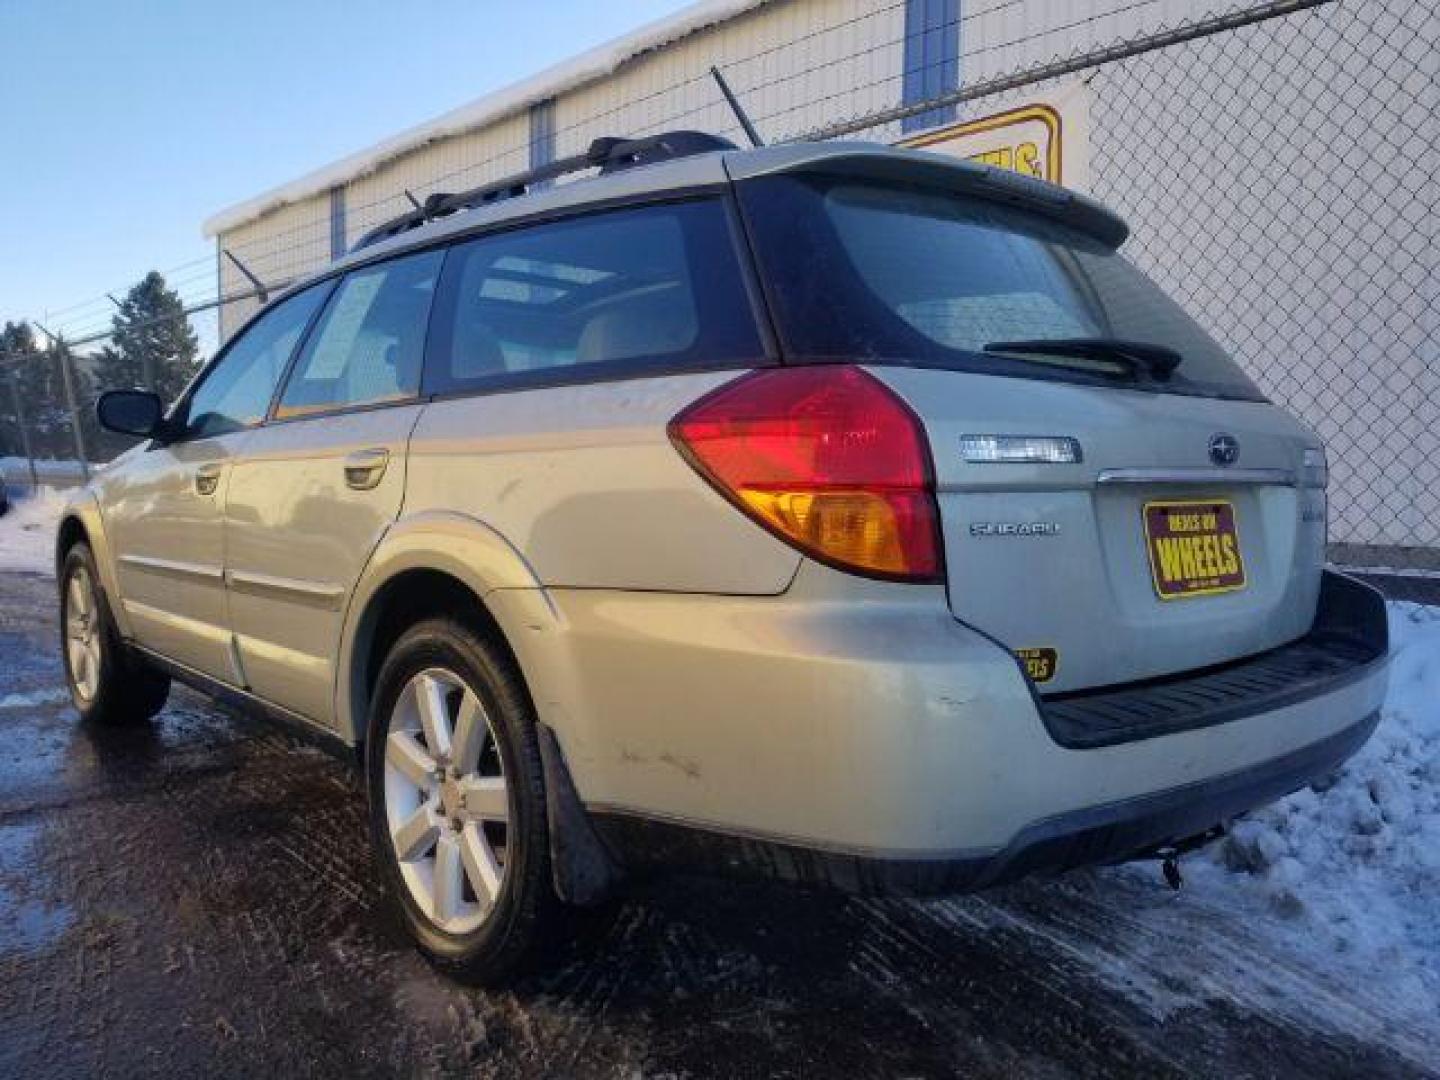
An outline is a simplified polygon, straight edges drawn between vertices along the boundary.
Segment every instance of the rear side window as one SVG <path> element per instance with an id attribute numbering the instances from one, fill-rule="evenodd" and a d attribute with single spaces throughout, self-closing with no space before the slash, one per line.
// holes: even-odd
<path id="1" fill-rule="evenodd" d="M 426 394 L 619 377 L 650 371 L 731 367 L 755 362 L 763 354 L 723 205 L 711 199 L 609 211 L 484 237 L 453 249 L 437 306 L 425 383 Z"/>
<path id="2" fill-rule="evenodd" d="M 263 420 L 283 372 L 302 333 L 331 289 L 328 281 L 281 301 L 242 331 L 192 393 L 186 408 L 186 435 L 206 438 L 245 428 Z"/>
<path id="3" fill-rule="evenodd" d="M 1086 235 L 1027 212 L 938 190 L 832 178 L 775 177 L 749 181 L 738 186 L 788 357 L 798 361 L 872 361 L 1091 383 L 1160 392 L 1264 400 L 1252 382 L 1216 342 L 1123 255 Z M 1180 354 L 1180 365 L 1167 380 L 1132 365 L 1077 355 L 1049 355 L 1012 346 L 1042 342 L 1120 341 L 1160 346 Z"/>
<path id="4" fill-rule="evenodd" d="M 297 360 L 276 414 L 282 418 L 352 406 L 408 399 L 418 392 L 428 315 L 444 256 L 442 252 L 425 252 L 361 268 L 344 276 Z"/>

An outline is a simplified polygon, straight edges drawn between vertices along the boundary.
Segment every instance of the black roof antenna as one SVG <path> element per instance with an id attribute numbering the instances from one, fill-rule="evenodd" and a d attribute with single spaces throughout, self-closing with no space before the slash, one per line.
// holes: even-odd
<path id="1" fill-rule="evenodd" d="M 736 117 L 752 147 L 758 148 L 766 145 L 754 126 L 717 66 L 712 65 L 710 71 L 720 90 Z"/>

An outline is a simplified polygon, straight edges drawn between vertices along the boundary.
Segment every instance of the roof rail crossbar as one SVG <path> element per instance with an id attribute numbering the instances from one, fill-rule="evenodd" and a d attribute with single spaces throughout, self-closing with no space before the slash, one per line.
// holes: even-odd
<path id="1" fill-rule="evenodd" d="M 605 137 L 595 139 L 584 152 L 547 163 L 514 175 L 459 193 L 432 193 L 414 209 L 366 232 L 350 249 L 358 250 L 454 213 L 525 195 L 537 184 L 588 169 L 598 169 L 603 176 L 628 168 L 707 152 L 737 149 L 733 143 L 721 137 L 701 132 L 683 130 L 634 139 Z"/>

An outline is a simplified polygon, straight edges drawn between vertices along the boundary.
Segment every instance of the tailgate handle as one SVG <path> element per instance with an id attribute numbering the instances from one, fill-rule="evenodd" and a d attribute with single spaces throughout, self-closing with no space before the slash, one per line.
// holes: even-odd
<path id="1" fill-rule="evenodd" d="M 200 466 L 194 474 L 194 484 L 196 492 L 202 496 L 211 496 L 217 490 L 222 470 L 221 465 L 212 463 Z"/>
<path id="2" fill-rule="evenodd" d="M 355 452 L 346 456 L 343 465 L 346 485 L 353 489 L 362 491 L 371 490 L 378 486 L 387 468 L 390 455 L 388 450 L 381 448 L 375 448 Z"/>
<path id="3" fill-rule="evenodd" d="M 1294 470 L 1281 468 L 1178 467 L 1174 468 L 1114 468 L 1101 470 L 1096 482 L 1101 485 L 1124 484 L 1233 484 L 1299 486 L 1299 476 Z"/>

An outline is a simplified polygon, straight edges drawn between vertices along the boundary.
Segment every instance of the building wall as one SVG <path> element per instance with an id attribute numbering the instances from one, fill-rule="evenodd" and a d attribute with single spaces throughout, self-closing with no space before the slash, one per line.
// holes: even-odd
<path id="1" fill-rule="evenodd" d="M 1440 547 L 1440 364 L 1436 355 L 1437 227 L 1432 208 L 1440 195 L 1440 20 L 1436 4 L 1393 0 L 1344 0 L 1302 13 L 1108 64 L 1086 74 L 1088 184 L 1132 222 L 1135 235 L 1126 249 L 1235 353 L 1268 392 L 1306 419 L 1332 448 L 1332 538 L 1354 544 Z M 444 139 L 399 158 L 344 186 L 344 242 L 409 207 L 402 194 L 464 189 L 522 169 L 532 161 L 578 152 L 597 136 L 695 128 L 744 139 L 708 73 L 717 63 L 767 140 L 791 137 L 908 100 L 935 79 L 914 77 L 916 63 L 932 63 L 937 41 L 951 51 L 943 77 L 972 87 L 1023 69 L 1182 25 L 1200 14 L 1251 9 L 1259 0 L 1209 6 L 1177 0 L 779 0 L 625 62 L 608 77 L 475 132 Z M 321 194 L 268 214 L 220 237 L 267 282 L 319 269 L 331 258 L 333 198 Z M 1062 89 L 1056 81 L 962 104 L 962 120 L 995 113 L 1013 100 Z M 228 293 L 247 287 L 237 270 L 221 261 L 222 286 Z M 865 138 L 896 141 L 903 125 L 889 124 L 864 131 Z M 254 305 L 235 304 L 222 316 L 223 335 Z"/>
<path id="2" fill-rule="evenodd" d="M 270 285 L 280 285 L 322 267 L 330 261 L 330 201 L 328 195 L 319 196 L 284 206 L 217 238 L 220 248 L 232 252 L 260 279 Z M 257 299 L 225 304 L 220 311 L 219 330 L 222 341 L 248 318 L 258 306 Z M 226 257 L 218 254 L 221 295 L 229 296 L 248 292 L 252 285 Z"/>
<path id="3" fill-rule="evenodd" d="M 900 96 L 905 34 L 906 0 L 878 5 L 866 0 L 782 0 L 756 9 L 629 60 L 608 78 L 559 95 L 551 106 L 554 156 L 577 153 L 599 136 L 649 134 L 682 127 L 721 133 L 744 143 L 738 125 L 708 71 L 712 63 L 720 66 L 767 139 L 820 127 L 838 114 L 852 114 L 888 105 Z M 473 132 L 440 140 L 385 163 L 378 170 L 344 185 L 344 235 L 351 244 L 368 229 L 409 209 L 404 190 L 421 199 L 431 192 L 463 190 L 525 169 L 532 159 L 531 117 L 525 111 Z M 271 212 L 218 238 L 265 282 L 286 280 L 323 267 L 330 259 L 332 199 L 318 194 Z M 221 316 L 222 339 L 256 308 L 252 302 L 227 304 Z M 222 258 L 221 285 L 227 295 L 249 287 L 239 271 Z"/>
<path id="4" fill-rule="evenodd" d="M 745 137 L 709 73 L 710 65 L 719 66 L 761 134 L 769 142 L 821 127 L 839 115 L 850 115 L 884 107 L 899 99 L 905 31 L 905 3 L 879 5 L 863 0 L 792 0 L 756 9 L 730 22 L 636 59 L 604 81 L 562 96 L 555 101 L 558 154 L 576 153 L 597 136 L 621 134 L 645 135 L 683 127 L 715 132 L 744 145 Z"/>
<path id="5" fill-rule="evenodd" d="M 1148 35 L 1161 28 L 1178 26 L 1200 15 L 1256 7 L 1260 0 L 1217 0 L 1213 3 L 1198 3 L 1194 0 L 1016 0 L 963 0 L 964 78 L 971 84 L 1044 64 L 1057 58 Z"/>
<path id="6" fill-rule="evenodd" d="M 1125 249 L 1235 354 L 1271 397 L 1299 414 L 1327 443 L 1331 466 L 1331 539 L 1356 545 L 1440 546 L 1440 355 L 1437 345 L 1435 304 L 1440 267 L 1435 206 L 1440 203 L 1440 18 L 1435 5 L 1401 0 L 1348 0 L 1106 66 L 1091 80 L 1091 168 L 1094 192 L 1130 220 L 1135 233 Z"/>

